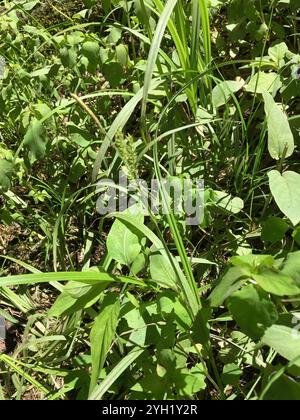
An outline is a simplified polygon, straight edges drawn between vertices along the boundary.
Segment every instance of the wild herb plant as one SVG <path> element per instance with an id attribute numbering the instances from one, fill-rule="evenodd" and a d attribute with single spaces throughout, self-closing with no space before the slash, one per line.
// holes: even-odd
<path id="1" fill-rule="evenodd" d="M 0 2 L 0 218 L 0 317 L 6 320 L 7 339 L 0 349 L 0 399 L 83 399 L 300 400 L 300 349 L 300 227 L 299 109 L 300 105 L 299 0 L 121 0 L 61 2 L 13 0 Z M 144 211 L 136 204 L 123 211 L 99 214 L 96 203 L 101 193 L 104 201 L 110 199 L 107 179 L 116 182 L 122 170 L 130 180 L 158 181 L 160 203 L 165 212 Z M 165 187 L 165 179 L 182 186 L 188 180 L 195 188 L 199 179 L 204 180 L 203 213 L 197 224 L 186 223 L 190 214 L 176 211 L 175 201 Z"/>

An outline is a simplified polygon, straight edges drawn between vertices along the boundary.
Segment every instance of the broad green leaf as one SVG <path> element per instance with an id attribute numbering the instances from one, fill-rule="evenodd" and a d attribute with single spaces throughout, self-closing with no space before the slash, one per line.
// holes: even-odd
<path id="1" fill-rule="evenodd" d="M 47 139 L 45 131 L 42 124 L 39 120 L 35 119 L 31 124 L 28 129 L 25 135 L 24 140 L 24 144 L 29 150 L 31 159 L 34 161 L 42 158 L 45 156 Z"/>
<path id="2" fill-rule="evenodd" d="M 121 39 L 122 35 L 122 31 L 120 28 L 112 26 L 112 27 L 109 28 L 109 34 L 107 38 L 107 42 L 111 44 L 117 44 L 117 42 Z"/>
<path id="3" fill-rule="evenodd" d="M 178 277 L 174 269 L 171 264 L 170 260 L 166 256 L 158 252 L 150 255 L 150 274 L 152 279 L 159 284 L 165 287 L 173 288 L 176 287 Z"/>
<path id="4" fill-rule="evenodd" d="M 27 11 L 31 11 L 39 2 L 39 0 L 32 0 L 30 1 L 25 2 L 27 3 L 22 4 L 22 8 Z"/>
<path id="5" fill-rule="evenodd" d="M 100 47 L 98 42 L 94 41 L 87 41 L 82 44 L 82 51 L 83 55 L 87 57 L 89 60 L 93 60 L 97 61 L 97 60 L 99 57 L 100 51 Z"/>
<path id="6" fill-rule="evenodd" d="M 190 369 L 183 369 L 179 370 L 175 378 L 175 385 L 176 389 L 181 397 L 190 398 L 191 395 L 194 395 L 202 390 L 205 390 L 207 386 L 206 383 L 206 377 L 205 372 L 201 363 L 199 363 Z"/>
<path id="7" fill-rule="evenodd" d="M 106 63 L 104 64 L 102 70 L 103 74 L 110 84 L 112 88 L 117 88 L 120 84 L 121 83 L 126 80 L 125 74 L 122 67 L 119 63 L 110 61 L 112 62 Z"/>
<path id="8" fill-rule="evenodd" d="M 107 295 L 101 306 L 100 313 L 96 318 L 92 327 L 90 335 L 91 344 L 92 366 L 92 370 L 90 388 L 90 392 L 92 392 L 97 384 L 98 378 L 106 360 L 113 338 L 114 338 L 119 318 L 120 306 L 119 296 L 117 294 Z"/>
<path id="9" fill-rule="evenodd" d="M 123 67 L 126 67 L 128 63 L 128 47 L 123 44 L 121 44 L 116 46 L 116 55 L 118 63 Z"/>
<path id="10" fill-rule="evenodd" d="M 4 190 L 8 190 L 10 187 L 10 178 L 12 174 L 13 165 L 12 162 L 10 162 L 4 159 L 0 159 L 0 188 L 2 188 Z"/>
<path id="11" fill-rule="evenodd" d="M 132 331 L 128 336 L 128 340 L 131 345 L 133 344 L 140 346 L 144 346 L 146 341 L 147 332 L 149 332 L 146 322 L 143 316 L 143 308 L 137 308 L 132 306 L 128 304 L 129 311 L 126 305 L 122 308 L 122 312 L 126 309 L 126 313 L 122 315 L 122 319 L 126 320 L 128 326 L 128 330 Z"/>
<path id="12" fill-rule="evenodd" d="M 157 301 L 158 311 L 160 314 L 167 315 L 167 316 L 173 312 L 177 296 L 173 291 L 165 291 L 159 295 Z"/>
<path id="13" fill-rule="evenodd" d="M 251 78 L 249 82 L 246 86 L 245 88 L 247 92 L 263 94 L 264 92 L 275 93 L 280 89 L 281 85 L 280 77 L 279 77 L 277 73 L 272 72 L 268 73 L 262 72 L 258 72 Z"/>
<path id="14" fill-rule="evenodd" d="M 291 378 L 286 375 L 282 375 L 271 384 L 268 388 L 263 394 L 261 398 L 262 400 L 271 401 L 291 401 L 293 400 L 300 401 L 300 384 L 296 380 Z M 269 383 L 272 378 L 272 374 L 268 378 Z"/>
<path id="15" fill-rule="evenodd" d="M 45 66 L 47 67 L 43 67 L 32 72 L 31 72 L 30 76 L 33 77 L 38 77 L 48 75 L 51 68 L 50 66 Z"/>
<path id="16" fill-rule="evenodd" d="M 245 82 L 242 80 L 240 81 L 224 81 L 217 84 L 214 88 L 212 92 L 212 101 L 215 108 L 217 108 L 227 103 L 234 93 L 238 92 L 243 86 Z"/>
<path id="17" fill-rule="evenodd" d="M 282 274 L 286 275 L 292 278 L 296 283 L 299 288 L 300 286 L 300 251 L 298 251 L 293 253 L 289 253 L 283 266 L 282 271 L 281 269 Z"/>
<path id="18" fill-rule="evenodd" d="M 282 241 L 286 233 L 289 229 L 289 225 L 283 220 L 280 218 L 271 216 L 267 221 L 263 223 L 261 237 L 264 242 L 269 242 L 273 244 L 277 242 Z"/>
<path id="19" fill-rule="evenodd" d="M 164 348 L 160 351 L 157 358 L 158 366 L 157 372 L 162 379 L 161 379 L 165 384 L 165 390 L 172 389 L 173 384 L 179 396 L 188 397 L 206 388 L 206 377 L 204 373 L 203 365 L 200 363 L 191 368 L 190 370 L 186 368 L 186 356 L 171 349 Z"/>
<path id="20" fill-rule="evenodd" d="M 283 157 L 289 157 L 293 154 L 295 146 L 294 141 L 293 135 L 289 124 L 287 116 L 276 103 L 271 95 L 267 92 L 263 92 L 263 96 L 265 104 L 265 110 L 267 122 L 268 130 L 268 147 L 271 157 L 277 160 L 281 159 Z"/>
<path id="21" fill-rule="evenodd" d="M 295 227 L 300 221 L 300 175 L 294 172 L 290 171 L 285 172 L 281 175 L 276 169 L 268 173 L 271 192 L 278 206 L 284 215 L 288 217 Z"/>
<path id="22" fill-rule="evenodd" d="M 288 51 L 288 48 L 285 42 L 281 42 L 273 46 L 268 49 L 268 54 L 272 60 L 276 62 L 277 66 L 281 67 L 282 61 Z"/>
<path id="23" fill-rule="evenodd" d="M 283 357 L 290 361 L 295 361 L 296 366 L 300 366 L 300 360 L 298 359 L 300 355 L 300 333 L 297 328 L 291 328 L 287 326 L 283 325 L 279 325 L 275 324 L 268 328 L 265 333 L 262 339 L 263 343 L 274 349 Z"/>
<path id="24" fill-rule="evenodd" d="M 251 339 L 256 340 L 262 337 L 266 329 L 275 323 L 278 319 L 278 315 L 276 307 L 270 299 L 267 293 L 257 289 L 254 285 L 246 285 L 241 290 L 234 293 L 228 298 L 227 303 L 228 308 L 234 319 L 244 333 L 248 335 Z"/>
<path id="25" fill-rule="evenodd" d="M 259 27 L 254 33 L 254 38 L 259 41 L 263 39 L 266 35 L 268 33 L 269 29 L 268 25 L 264 22 Z"/>
<path id="26" fill-rule="evenodd" d="M 51 111 L 50 107 L 46 104 L 42 102 L 38 103 L 33 107 L 34 113 L 37 119 L 39 120 L 45 117 L 51 113 Z"/>
<path id="27" fill-rule="evenodd" d="M 86 167 L 84 159 L 80 158 L 78 160 L 77 158 L 71 168 L 69 179 L 70 179 L 70 182 L 75 183 L 86 173 Z"/>
<path id="28" fill-rule="evenodd" d="M 123 213 L 113 213 L 112 215 L 123 221 L 124 221 L 135 228 L 152 242 L 156 250 L 157 250 L 166 258 L 170 260 L 172 266 L 174 265 L 178 281 L 178 285 L 177 290 L 178 290 L 180 285 L 180 291 L 185 291 L 190 303 L 194 301 L 194 296 L 187 283 L 186 278 L 179 264 L 176 259 L 169 253 L 165 249 L 162 243 L 158 237 L 154 233 L 154 232 L 142 223 L 135 221 L 129 216 Z M 195 305 L 195 313 L 196 311 L 196 303 Z"/>
<path id="29" fill-rule="evenodd" d="M 60 51 L 60 55 L 61 61 L 64 67 L 67 68 L 71 69 L 75 67 L 76 64 L 78 59 L 76 50 L 72 47 L 73 48 L 69 48 L 65 46 Z"/>
<path id="30" fill-rule="evenodd" d="M 230 263 L 235 266 L 240 266 L 238 265 L 247 266 L 252 270 L 254 270 L 261 266 L 268 267 L 273 267 L 275 260 L 273 256 L 269 255 L 249 254 L 250 255 L 236 256 L 235 256 L 230 259 Z"/>
<path id="31" fill-rule="evenodd" d="M 274 270 L 264 268 L 260 270 L 259 274 L 252 274 L 253 279 L 257 282 L 259 286 L 267 292 L 279 296 L 291 296 L 300 295 L 300 289 L 297 285 L 295 281 L 290 277 Z"/>
<path id="32" fill-rule="evenodd" d="M 193 323 L 191 331 L 191 336 L 194 343 L 200 344 L 204 347 L 205 351 L 210 348 L 210 328 L 209 321 L 212 316 L 212 312 L 211 308 L 206 307 L 202 307 L 199 311 Z"/>
<path id="33" fill-rule="evenodd" d="M 210 304 L 212 307 L 216 307 L 221 306 L 224 301 L 234 292 L 240 288 L 245 282 L 245 281 L 251 277 L 251 272 L 247 266 L 241 267 L 243 266 L 231 267 L 227 272 L 221 279 L 214 289 L 209 298 Z"/>
<path id="34" fill-rule="evenodd" d="M 193 322 L 190 315 L 189 314 L 187 309 L 184 304 L 182 304 L 180 300 L 176 300 L 174 306 L 175 322 L 178 328 L 183 332 L 192 327 Z"/>
<path id="35" fill-rule="evenodd" d="M 238 197 L 233 197 L 229 194 L 225 192 L 219 191 L 214 191 L 214 197 L 216 205 L 221 208 L 233 214 L 238 214 L 244 207 L 244 203 L 242 199 Z"/>
<path id="36" fill-rule="evenodd" d="M 165 371 L 163 367 L 157 364 L 156 371 L 152 370 L 132 386 L 130 390 L 131 391 L 132 399 L 136 400 L 141 399 L 146 400 L 144 399 L 151 400 L 162 400 L 164 397 L 167 398 L 169 397 L 169 387 L 166 383 L 161 377 Z"/>
<path id="37" fill-rule="evenodd" d="M 136 15 L 141 23 L 146 25 L 151 15 L 151 11 L 143 5 L 143 0 L 134 0 L 134 8 Z"/>
<path id="38" fill-rule="evenodd" d="M 297 228 L 296 226 L 296 230 L 295 228 L 292 234 L 292 237 L 296 243 L 296 244 L 300 246 L 300 226 L 299 226 Z"/>
<path id="39" fill-rule="evenodd" d="M 240 364 L 242 362 L 250 366 L 254 366 L 256 368 L 265 366 L 264 359 L 261 351 L 257 350 L 257 344 L 253 341 L 246 335 L 240 331 L 232 331 L 230 335 L 230 343 L 225 342 L 223 346 L 219 351 L 219 359 L 225 364 Z"/>
<path id="40" fill-rule="evenodd" d="M 224 366 L 222 376 L 221 374 L 222 382 L 226 385 L 238 386 L 240 379 L 241 376 L 243 372 L 242 371 L 238 365 L 234 363 L 231 363 Z"/>
<path id="41" fill-rule="evenodd" d="M 147 261 L 145 255 L 142 253 L 135 258 L 131 266 L 130 275 L 131 276 L 135 276 L 145 268 Z"/>
<path id="42" fill-rule="evenodd" d="M 132 224 L 130 225 L 122 220 L 117 219 L 113 224 L 107 238 L 107 248 L 109 256 L 118 262 L 118 263 L 130 266 L 135 259 L 140 253 L 141 249 L 141 245 L 140 243 L 141 237 L 140 233 L 136 230 L 134 228 L 135 223 L 143 223 L 144 219 L 143 215 L 140 213 L 132 214 L 132 212 L 129 208 L 125 213 L 131 218 Z"/>
<path id="43" fill-rule="evenodd" d="M 48 313 L 49 317 L 59 317 L 65 315 L 70 315 L 76 312 L 90 307 L 98 301 L 101 294 L 108 286 L 110 284 L 109 282 L 93 286 L 90 286 L 78 283 L 70 282 L 64 288 L 62 292 L 58 297 L 52 306 Z M 73 292 L 77 289 L 75 287 L 76 283 L 80 285 L 80 295 L 75 296 Z"/>

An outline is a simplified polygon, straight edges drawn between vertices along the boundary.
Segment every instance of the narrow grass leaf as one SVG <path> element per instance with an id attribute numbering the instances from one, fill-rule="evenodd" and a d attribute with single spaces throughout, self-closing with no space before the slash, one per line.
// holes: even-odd
<path id="1" fill-rule="evenodd" d="M 48 283 L 52 281 L 73 281 L 91 285 L 96 284 L 100 282 L 118 282 L 123 283 L 134 284 L 140 286 L 145 286 L 145 283 L 143 281 L 135 279 L 129 277 L 119 276 L 115 276 L 107 273 L 99 272 L 99 273 L 90 271 L 92 272 L 63 272 L 43 273 L 35 274 L 17 275 L 4 277 L 0 277 L 0 287 L 4 286 L 27 285 L 41 283 Z"/>
<path id="2" fill-rule="evenodd" d="M 152 42 L 147 62 L 147 66 L 145 74 L 143 93 L 142 104 L 142 119 L 145 119 L 146 115 L 146 108 L 147 100 L 149 93 L 151 85 L 152 78 L 156 63 L 157 58 L 159 51 L 160 45 L 170 17 L 177 2 L 177 0 L 168 0 L 164 9 L 161 15 L 158 23 L 156 29 Z"/>

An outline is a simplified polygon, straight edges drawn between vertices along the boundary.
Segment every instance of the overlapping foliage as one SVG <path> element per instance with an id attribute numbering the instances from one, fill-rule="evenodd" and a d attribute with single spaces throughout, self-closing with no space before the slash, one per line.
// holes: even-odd
<path id="1" fill-rule="evenodd" d="M 0 398 L 5 399 L 232 399 L 250 400 L 300 399 L 299 385 L 300 367 L 299 298 L 300 294 L 299 111 L 300 103 L 299 0 L 118 0 L 65 2 L 17 0 L 0 2 L 0 54 L 6 62 L 0 84 L 0 249 L 1 253 L 0 314 L 10 324 L 6 348 L 0 356 Z M 116 180 L 121 168 L 132 178 L 190 180 L 204 179 L 205 217 L 198 226 L 187 226 L 185 213 L 175 215 L 165 189 L 160 190 L 161 200 L 168 209 L 167 215 L 142 214 L 131 209 L 102 218 L 95 210 L 99 192 L 95 182 L 108 177 Z"/>

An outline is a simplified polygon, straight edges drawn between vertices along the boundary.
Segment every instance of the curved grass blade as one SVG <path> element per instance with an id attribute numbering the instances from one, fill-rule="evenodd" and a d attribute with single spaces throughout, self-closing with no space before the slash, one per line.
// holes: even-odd
<path id="1" fill-rule="evenodd" d="M 10 256 L 4 255 L 0 255 L 0 258 L 6 259 L 15 263 L 19 265 L 29 271 L 36 274 L 41 273 L 41 271 L 30 265 L 20 260 Z"/>
<path id="2" fill-rule="evenodd" d="M 143 90 L 142 103 L 142 110 L 141 112 L 142 120 L 145 120 L 146 116 L 146 106 L 149 93 L 151 85 L 152 78 L 161 42 L 170 17 L 177 2 L 177 0 L 168 0 L 168 1 L 161 15 L 157 25 L 148 57 L 147 63 L 147 67 L 145 73 L 144 86 Z"/>
<path id="3" fill-rule="evenodd" d="M 204 45 L 204 49 L 206 65 L 210 64 L 211 60 L 211 42 L 210 29 L 210 25 L 209 12 L 206 0 L 198 0 L 199 2 L 200 10 L 201 22 L 203 37 Z"/>
<path id="4" fill-rule="evenodd" d="M 11 369 L 22 377 L 37 389 L 41 392 L 46 395 L 50 392 L 47 388 L 31 376 L 24 370 L 19 366 L 17 366 L 15 362 L 12 358 L 7 355 L 2 354 L 4 355 L 0 355 L 0 360 L 10 367 Z"/>
<path id="5" fill-rule="evenodd" d="M 0 287 L 7 286 L 23 285 L 27 285 L 41 283 L 48 283 L 52 281 L 71 281 L 78 282 L 90 285 L 96 284 L 100 282 L 115 282 L 128 284 L 132 284 L 143 287 L 146 285 L 143 281 L 136 279 L 128 277 L 120 276 L 115 276 L 107 273 L 101 272 L 96 272 L 91 271 L 87 272 L 63 272 L 41 273 L 35 274 L 17 275 L 4 277 L 0 277 Z"/>

